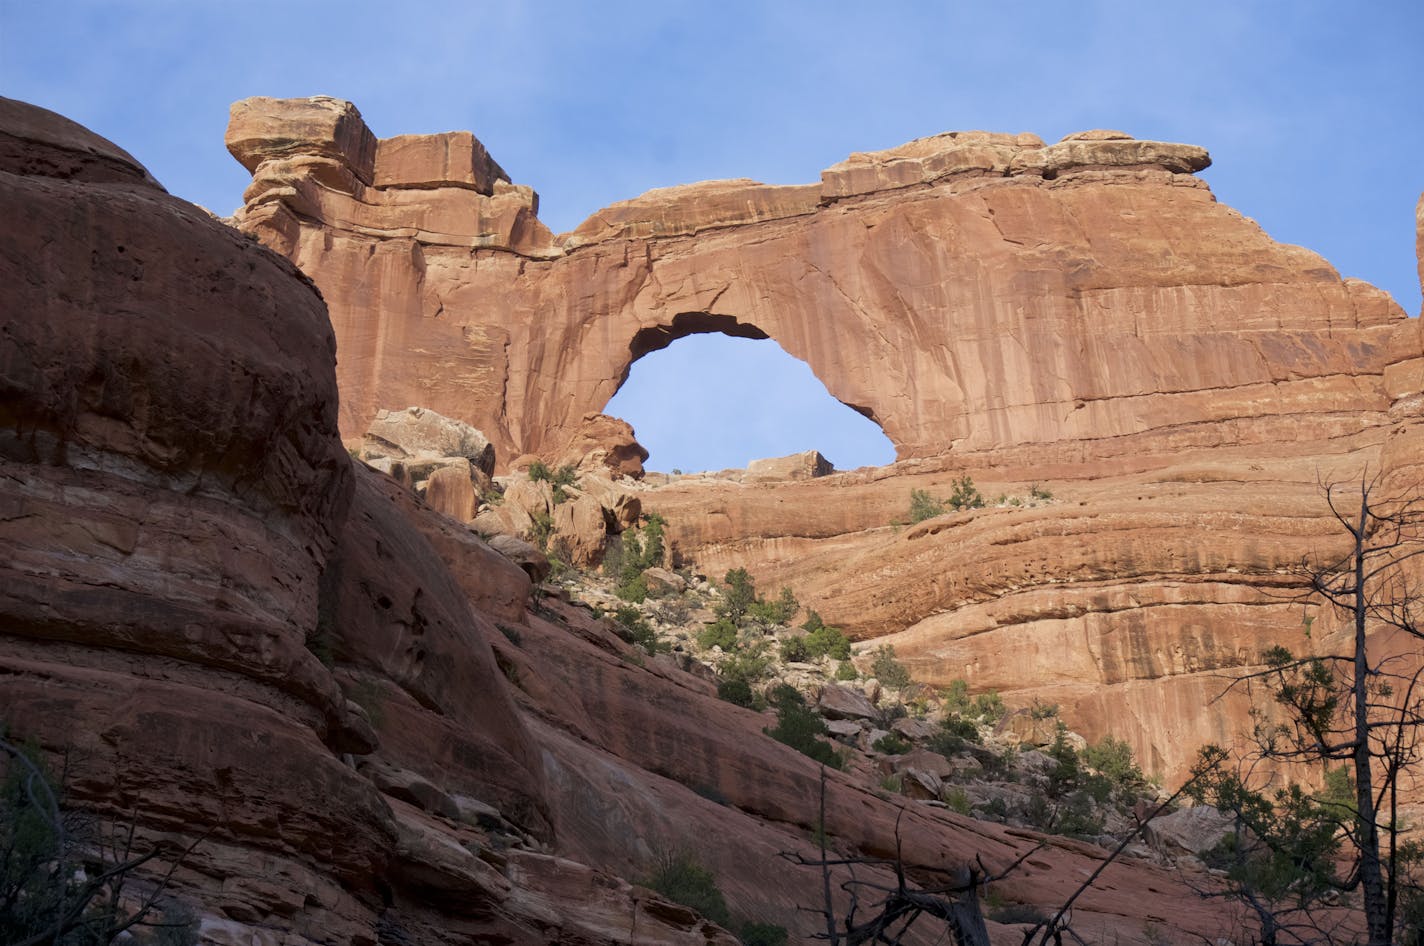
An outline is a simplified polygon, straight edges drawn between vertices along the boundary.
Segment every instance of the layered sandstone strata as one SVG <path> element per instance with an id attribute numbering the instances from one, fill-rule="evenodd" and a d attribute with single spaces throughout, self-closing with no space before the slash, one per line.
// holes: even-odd
<path id="1" fill-rule="evenodd" d="M 730 935 L 623 879 L 640 877 L 659 847 L 697 845 L 742 915 L 812 932 L 802 907 L 817 903 L 822 877 L 774 857 L 780 849 L 814 856 L 813 825 L 855 854 L 888 855 L 902 832 L 906 862 L 917 876 L 933 879 L 978 856 L 998 867 L 1033 849 L 1034 838 L 924 806 L 905 813 L 836 772 L 827 779 L 823 818 L 815 764 L 765 736 L 763 717 L 716 700 L 702 681 L 660 661 L 642 664 L 588 612 L 555 601 L 531 610 L 527 577 L 465 527 L 421 504 L 399 483 L 349 461 L 338 438 L 332 341 L 319 296 L 291 265 L 160 190 L 127 154 L 55 115 L 0 99 L 0 197 L 11 216 L 0 230 L 0 480 L 0 702 L 8 732 L 71 757 L 70 802 L 135 828 L 141 849 L 162 840 L 197 841 L 166 891 L 195 909 L 205 943 L 257 943 L 732 943 Z M 1206 936 L 1228 920 L 1165 871 L 1142 863 L 1113 866 L 1078 904 L 1078 928 L 1134 943 L 1149 918 Z M 1015 901 L 1060 904 L 1102 854 L 1077 842 L 1050 838 L 1000 890 Z M 336 120 L 334 136 L 359 152 L 363 137 Z"/>
<path id="2" fill-rule="evenodd" d="M 955 131 L 846 159 L 811 184 L 781 188 L 740 179 L 656 190 L 600 211 L 562 238 L 513 228 L 492 243 L 468 222 L 458 239 L 431 236 L 416 216 L 390 217 L 388 200 L 344 182 L 360 177 L 367 146 L 339 145 L 330 111 L 355 128 L 355 107 L 326 100 L 250 100 L 234 107 L 228 142 L 255 178 L 238 224 L 309 272 L 331 304 L 341 354 L 342 432 L 353 437 L 378 407 L 420 402 L 477 424 L 506 458 L 523 452 L 557 456 L 584 416 L 605 406 L 638 357 L 697 331 L 770 339 L 809 364 L 835 397 L 879 423 L 896 446 L 901 463 L 799 483 L 682 479 L 640 496 L 643 507 L 668 518 L 670 542 L 684 560 L 712 575 L 745 565 L 771 590 L 786 583 L 829 618 L 863 636 L 888 635 L 923 679 L 1005 689 L 1018 699 L 1060 701 L 1078 730 L 1127 737 L 1153 770 L 1179 774 L 1200 742 L 1228 737 L 1242 726 L 1242 707 L 1212 699 L 1271 642 L 1299 643 L 1302 620 L 1291 569 L 1336 539 L 1316 484 L 1385 465 L 1401 488 L 1417 481 L 1421 348 L 1417 326 L 1379 289 L 1344 278 L 1309 250 L 1276 243 L 1193 176 L 1210 163 L 1205 150 L 1098 129 L 1048 145 L 1035 136 Z M 914 487 L 947 494 L 954 478 L 969 473 L 991 498 L 1044 484 L 1056 495 L 1051 505 L 1010 505 L 897 530 Z M 300 151 L 323 163 L 344 146 L 350 175 L 302 175 Z M 268 159 L 261 129 L 272 122 L 297 129 L 284 153 Z"/>
<path id="3" fill-rule="evenodd" d="M 1167 449 L 1208 439 L 1263 443 L 1292 438 L 1301 425 L 1350 433 L 1389 407 L 1380 383 L 1386 338 L 1402 314 L 1384 293 L 1340 276 L 1314 253 L 1272 242 L 1255 224 L 1220 204 L 1193 174 L 1210 162 L 1200 147 L 1134 140 L 1118 132 L 1087 132 L 1048 146 L 1033 136 L 951 132 L 884 152 L 857 155 L 825 172 L 819 185 L 772 187 L 744 180 L 661 189 L 597 213 L 571 234 L 556 239 L 536 225 L 532 197 L 508 226 L 493 226 L 502 192 L 446 182 L 367 184 L 396 141 L 408 161 L 413 144 L 344 131 L 361 123 L 354 106 L 329 100 L 253 100 L 234 105 L 228 145 L 255 177 L 238 224 L 292 259 L 315 279 L 331 307 L 339 343 L 343 435 L 357 438 L 378 409 L 417 403 L 470 422 L 490 436 L 500 457 L 557 453 L 585 416 L 604 407 L 636 359 L 689 333 L 714 331 L 775 341 L 810 365 L 834 396 L 879 423 L 904 458 L 1042 445 L 1086 459 Z M 463 136 L 426 136 L 418 146 L 443 155 Z"/>

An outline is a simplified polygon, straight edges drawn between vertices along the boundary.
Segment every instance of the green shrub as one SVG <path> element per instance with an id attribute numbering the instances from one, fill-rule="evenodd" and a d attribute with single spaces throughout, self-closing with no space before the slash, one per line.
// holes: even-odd
<path id="1" fill-rule="evenodd" d="M 757 599 L 754 582 L 748 572 L 743 568 L 729 570 L 724 577 L 725 586 L 722 599 L 716 607 L 717 614 L 735 624 L 747 616 L 749 608 Z"/>
<path id="2" fill-rule="evenodd" d="M 811 658 L 807 645 L 807 639 L 805 635 L 797 635 L 785 639 L 781 642 L 780 651 L 782 660 L 786 662 L 804 662 Z"/>
<path id="3" fill-rule="evenodd" d="M 967 681 L 960 679 L 953 679 L 949 685 L 941 690 L 940 696 L 946 710 L 953 713 L 961 715 L 965 714 L 969 708 L 970 704 Z"/>
<path id="4" fill-rule="evenodd" d="M 765 623 L 774 624 L 787 624 L 794 617 L 800 606 L 790 587 L 784 587 L 776 601 L 769 602 L 755 597 L 748 606 L 747 610 L 750 616 Z"/>
<path id="5" fill-rule="evenodd" d="M 813 660 L 824 656 L 843 661 L 849 659 L 852 653 L 850 641 L 839 629 L 822 624 L 807 635 L 806 643 L 809 655 Z"/>
<path id="6" fill-rule="evenodd" d="M 737 629 L 727 618 L 720 618 L 714 623 L 707 625 L 698 633 L 696 638 L 699 645 L 705 649 L 720 647 L 725 653 L 733 650 L 737 643 Z"/>
<path id="7" fill-rule="evenodd" d="M 782 688 L 778 688 L 778 694 L 781 698 L 776 702 L 777 716 L 777 726 L 765 731 L 773 738 L 831 768 L 840 769 L 844 763 L 844 757 L 827 742 L 819 738 L 827 732 L 824 722 L 804 704 L 804 700 L 793 690 L 794 698 L 786 695 Z"/>
<path id="8" fill-rule="evenodd" d="M 944 502 L 933 497 L 926 490 L 912 489 L 910 501 L 909 522 L 915 524 L 940 515 L 947 510 Z"/>
<path id="9" fill-rule="evenodd" d="M 842 660 L 837 666 L 835 673 L 835 679 L 838 681 L 853 681 L 859 679 L 859 673 L 854 664 L 847 660 Z"/>
<path id="10" fill-rule="evenodd" d="M 550 512 L 540 510 L 531 515 L 531 524 L 529 534 L 529 539 L 543 551 L 547 553 L 549 540 L 553 533 L 554 525 Z"/>
<path id="11" fill-rule="evenodd" d="M 639 574 L 630 579 L 619 583 L 615 589 L 615 593 L 620 599 L 635 603 L 643 603 L 648 598 L 649 590 L 645 578 Z"/>
<path id="12" fill-rule="evenodd" d="M 719 680 L 717 687 L 717 694 L 720 699 L 738 706 L 755 709 L 758 705 L 755 694 L 747 680 L 739 678 L 724 679 Z"/>
<path id="13" fill-rule="evenodd" d="M 662 853 L 657 859 L 652 871 L 643 881 L 643 885 L 659 893 L 667 899 L 696 910 L 706 918 L 723 927 L 731 926 L 731 914 L 724 897 L 716 883 L 715 875 L 698 863 L 691 853 L 679 851 Z"/>
<path id="14" fill-rule="evenodd" d="M 899 794 L 903 789 L 903 776 L 898 773 L 892 773 L 884 776 L 880 779 L 880 787 L 886 791 Z"/>
<path id="15" fill-rule="evenodd" d="M 1036 699 L 1030 709 L 1031 718 L 1038 720 L 1045 719 L 1054 718 L 1059 715 L 1059 708 L 1058 704 L 1048 704 L 1040 703 Z"/>
<path id="16" fill-rule="evenodd" d="M 1030 489 L 1030 495 L 1032 499 L 1045 501 L 1053 499 L 1053 494 L 1048 489 L 1040 487 L 1036 482 Z"/>
<path id="17" fill-rule="evenodd" d="M 650 653 L 656 653 L 660 650 L 668 649 L 668 645 L 659 642 L 654 630 L 637 608 L 625 605 L 619 607 L 615 613 L 615 620 L 623 631 L 619 636 L 631 643 L 642 646 Z"/>
<path id="18" fill-rule="evenodd" d="M 1054 769 L 1049 770 L 1047 792 L 1050 798 L 1059 798 L 1081 783 L 1082 771 L 1078 753 L 1067 739 L 1067 728 L 1059 722 L 1058 730 L 1053 743 L 1045 750 L 1055 763 Z"/>
<path id="19" fill-rule="evenodd" d="M 948 500 L 949 506 L 958 511 L 985 507 L 985 501 L 967 473 L 958 480 L 954 481 L 952 494 Z"/>
<path id="20" fill-rule="evenodd" d="M 577 469 L 575 464 L 567 464 L 554 470 L 541 461 L 536 459 L 529 466 L 526 471 L 530 480 L 536 482 L 549 482 L 554 488 L 573 486 L 577 484 Z"/>
<path id="21" fill-rule="evenodd" d="M 1133 758 L 1131 748 L 1127 742 L 1107 736 L 1097 744 L 1086 746 L 1081 759 L 1087 765 L 1115 784 L 1126 788 L 1139 787 L 1145 784 L 1146 780 Z"/>
<path id="22" fill-rule="evenodd" d="M 774 924 L 747 921 L 741 926 L 740 937 L 743 946 L 786 946 L 788 939 L 788 932 L 785 927 Z"/>
<path id="23" fill-rule="evenodd" d="M 969 815 L 971 806 L 968 794 L 961 786 L 946 786 L 942 794 L 942 800 L 952 810 L 962 815 Z"/>
<path id="24" fill-rule="evenodd" d="M 771 663 L 768 641 L 758 641 L 753 644 L 748 644 L 736 649 L 722 663 L 719 669 L 720 675 L 725 678 L 746 680 L 750 684 L 758 683 L 764 678 Z"/>
<path id="25" fill-rule="evenodd" d="M 952 758 L 964 752 L 969 745 L 979 744 L 980 739 L 978 726 L 969 720 L 956 716 L 948 716 L 942 721 L 940 730 L 931 736 L 927 744 L 928 748 L 948 758 Z"/>
<path id="26" fill-rule="evenodd" d="M 901 689 L 909 685 L 911 681 L 910 673 L 896 658 L 893 645 L 883 645 L 875 650 L 870 672 L 883 686 L 893 689 Z"/>
<path id="27" fill-rule="evenodd" d="M 976 695 L 974 702 L 974 714 L 991 723 L 996 723 L 1006 715 L 1007 709 L 997 691 L 989 691 Z"/>
<path id="28" fill-rule="evenodd" d="M 890 733 L 873 742 L 873 749 L 888 755 L 901 755 L 909 751 L 912 747 L 909 741 L 895 733 Z"/>

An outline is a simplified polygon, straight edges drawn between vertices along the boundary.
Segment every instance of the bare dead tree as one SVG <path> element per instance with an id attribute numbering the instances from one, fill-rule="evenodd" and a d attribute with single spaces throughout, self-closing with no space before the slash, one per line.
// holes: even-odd
<path id="1" fill-rule="evenodd" d="M 56 787 L 30 752 L 0 735 L 0 759 L 5 778 L 0 805 L 0 935 L 7 937 L 7 946 L 49 946 L 79 942 L 108 944 L 138 929 L 160 934 L 180 933 L 192 925 L 186 917 L 165 918 L 162 904 L 175 870 L 208 835 L 203 835 L 185 847 L 160 842 L 140 852 L 135 822 L 104 824 L 66 808 Z M 165 870 L 136 883 L 145 868 L 159 866 L 169 856 Z M 170 942 L 184 938 L 168 936 Z"/>
<path id="2" fill-rule="evenodd" d="M 900 946 L 908 932 L 923 918 L 941 921 L 943 933 L 954 946 L 990 946 L 980 898 L 980 891 L 1012 875 L 1026 860 L 1045 846 L 1041 842 L 995 872 L 978 857 L 951 870 L 952 881 L 935 887 L 914 886 L 908 881 L 901 850 L 900 824 L 904 809 L 897 814 L 895 829 L 896 856 L 892 859 L 865 857 L 831 858 L 825 830 L 825 768 L 821 770 L 819 812 L 819 859 L 810 859 L 791 851 L 779 855 L 792 863 L 821 870 L 823 905 L 810 911 L 821 915 L 826 930 L 812 936 L 835 946 L 860 946 L 864 944 Z M 1062 946 L 1065 940 L 1086 945 L 1071 928 L 1072 910 L 1075 903 L 1141 834 L 1150 821 L 1168 809 L 1194 784 L 1190 781 L 1137 822 L 1136 827 L 1105 855 L 1100 864 L 1062 903 L 1051 918 L 1039 921 L 1024 934 L 1023 946 Z M 859 878 L 856 867 L 878 867 L 893 873 L 894 883 Z M 843 868 L 851 877 L 837 885 L 833 875 L 833 868 Z M 838 915 L 835 892 L 838 888 L 844 895 L 845 909 Z"/>
<path id="3" fill-rule="evenodd" d="M 1419 654 L 1388 653 L 1382 639 L 1391 634 L 1413 641 L 1424 640 L 1409 564 L 1424 553 L 1424 496 L 1381 496 L 1380 477 L 1365 474 L 1357 485 L 1319 484 L 1330 513 L 1349 541 L 1343 553 L 1301 563 L 1302 602 L 1322 605 L 1341 617 L 1347 632 L 1341 648 L 1300 657 L 1278 646 L 1263 654 L 1266 669 L 1242 676 L 1231 687 L 1263 685 L 1286 719 L 1280 723 L 1258 718 L 1253 734 L 1257 758 L 1279 762 L 1345 766 L 1354 788 L 1351 805 L 1325 804 L 1293 787 L 1278 789 L 1272 797 L 1245 778 L 1230 776 L 1215 782 L 1213 802 L 1234 813 L 1266 857 L 1302 857 L 1313 847 L 1315 863 L 1286 889 L 1293 897 L 1283 904 L 1259 883 L 1238 883 L 1237 896 L 1258 916 L 1264 942 L 1281 941 L 1286 921 L 1309 929 L 1326 892 L 1359 893 L 1369 946 L 1393 946 L 1401 929 L 1401 895 L 1410 889 L 1410 863 L 1399 837 L 1398 796 L 1401 777 L 1421 760 L 1419 728 L 1424 719 Z M 1347 857 L 1344 871 L 1326 870 L 1338 851 Z M 1206 747 L 1203 762 L 1213 753 L 1220 773 L 1224 755 L 1218 747 Z M 1319 929 L 1303 941 L 1328 942 Z"/>

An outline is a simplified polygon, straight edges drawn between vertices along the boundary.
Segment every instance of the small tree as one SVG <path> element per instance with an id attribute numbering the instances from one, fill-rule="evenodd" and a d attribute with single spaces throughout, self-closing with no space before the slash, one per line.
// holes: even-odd
<path id="1" fill-rule="evenodd" d="M 911 678 L 909 672 L 897 658 L 893 645 L 885 644 L 875 650 L 870 673 L 879 680 L 881 684 L 892 689 L 902 689 L 910 684 Z"/>
<path id="2" fill-rule="evenodd" d="M 956 511 L 980 508 L 985 507 L 985 501 L 969 475 L 965 474 L 953 483 L 953 490 L 947 503 Z"/>
<path id="3" fill-rule="evenodd" d="M 911 493 L 909 519 L 911 523 L 918 523 L 940 515 L 947 510 L 944 502 L 935 498 L 925 490 L 912 489 Z"/>
<path id="4" fill-rule="evenodd" d="M 745 618 L 751 606 L 757 599 L 754 581 L 744 568 L 730 569 L 724 577 L 725 587 L 723 597 L 716 610 L 719 615 L 736 624 Z"/>
<path id="5" fill-rule="evenodd" d="M 1347 550 L 1335 557 L 1302 563 L 1301 574 L 1310 596 L 1345 619 L 1345 645 L 1333 652 L 1303 657 L 1277 646 L 1262 656 L 1267 667 L 1237 683 L 1263 683 L 1284 719 L 1278 723 L 1258 715 L 1254 732 L 1255 755 L 1262 759 L 1330 766 L 1343 762 L 1354 787 L 1351 805 L 1285 788 L 1269 794 L 1249 777 L 1225 766 L 1226 754 L 1216 746 L 1205 749 L 1198 768 L 1216 777 L 1202 780 L 1208 800 L 1234 813 L 1264 849 L 1240 853 L 1237 892 L 1257 913 L 1265 942 L 1283 934 L 1279 911 L 1270 906 L 1273 870 L 1294 864 L 1298 869 L 1283 889 L 1292 894 L 1291 919 L 1309 926 L 1314 901 L 1301 901 L 1298 891 L 1359 890 L 1369 946 L 1391 946 L 1403 936 L 1402 907 L 1416 897 L 1411 850 L 1401 843 L 1398 795 L 1400 775 L 1419 760 L 1418 728 L 1424 716 L 1419 689 L 1421 670 L 1417 657 L 1408 661 L 1384 652 L 1382 635 L 1392 633 L 1423 640 L 1406 565 L 1424 551 L 1424 502 L 1419 497 L 1383 498 L 1377 495 L 1378 479 L 1365 476 L 1355 493 L 1332 484 L 1321 485 L 1328 508 L 1348 538 Z M 1337 842 L 1348 865 L 1336 873 L 1330 853 Z M 1302 868 L 1307 863 L 1327 866 L 1323 876 Z"/>

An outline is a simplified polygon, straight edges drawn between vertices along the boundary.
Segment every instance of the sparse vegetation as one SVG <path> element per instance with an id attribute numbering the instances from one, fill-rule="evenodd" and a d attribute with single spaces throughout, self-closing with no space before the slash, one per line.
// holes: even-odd
<path id="1" fill-rule="evenodd" d="M 775 924 L 747 921 L 741 926 L 740 937 L 743 946 L 786 946 L 788 939 L 788 932 L 785 927 Z"/>
<path id="2" fill-rule="evenodd" d="M 893 689 L 902 689 L 910 684 L 911 678 L 908 670 L 896 657 L 893 645 L 881 645 L 874 652 L 870 672 L 883 686 Z"/>
<path id="3" fill-rule="evenodd" d="M 0 725 L 0 941 L 9 944 L 104 944 L 124 941 L 139 946 L 187 946 L 197 943 L 197 924 L 189 907 L 174 898 L 168 888 L 171 873 L 194 848 L 141 850 L 133 825 L 109 822 L 66 808 L 63 777 L 53 777 L 42 762 L 38 746 L 12 743 Z M 153 872 L 142 884 L 133 882 L 141 868 Z M 172 867 L 162 871 L 164 860 Z"/>
<path id="4" fill-rule="evenodd" d="M 641 883 L 672 901 L 691 908 L 720 926 L 727 927 L 732 923 L 731 912 L 712 872 L 701 865 L 689 851 L 665 851 L 658 856 L 649 874 Z"/>
<path id="5" fill-rule="evenodd" d="M 959 511 L 985 507 L 985 501 L 969 475 L 965 474 L 953 483 L 953 489 L 951 495 L 947 501 L 950 508 Z"/>
<path id="6" fill-rule="evenodd" d="M 737 643 L 737 629 L 730 621 L 724 618 L 718 620 L 704 627 L 698 634 L 696 638 L 699 646 L 709 650 L 715 647 L 720 647 L 725 653 L 733 650 Z"/>
<path id="7" fill-rule="evenodd" d="M 615 593 L 626 602 L 641 603 L 649 597 L 649 588 L 643 573 L 648 569 L 662 564 L 665 553 L 664 534 L 666 520 L 656 513 L 645 516 L 642 529 L 628 529 L 610 543 L 605 553 L 602 567 L 604 574 L 616 579 Z"/>
<path id="8" fill-rule="evenodd" d="M 844 764 L 844 757 L 827 742 L 820 738 L 827 732 L 824 722 L 806 706 L 804 698 L 793 688 L 782 685 L 772 694 L 771 702 L 777 711 L 777 725 L 766 734 L 830 768 L 840 769 Z"/>
<path id="9" fill-rule="evenodd" d="M 549 542 L 554 530 L 554 525 L 552 516 L 548 511 L 540 510 L 532 514 L 529 536 L 531 541 L 543 551 L 547 553 L 549 549 Z"/>
<path id="10" fill-rule="evenodd" d="M 847 660 L 843 660 L 837 665 L 834 677 L 836 681 L 847 682 L 858 680 L 860 675 L 854 664 Z"/>
<path id="11" fill-rule="evenodd" d="M 849 639 L 838 629 L 824 624 L 819 614 L 812 609 L 802 627 L 808 631 L 806 642 L 808 656 L 812 659 L 827 657 L 841 661 L 849 660 L 852 652 Z"/>
<path id="12" fill-rule="evenodd" d="M 947 511 L 944 502 L 931 496 L 926 490 L 912 489 L 910 499 L 909 523 L 914 524 L 941 515 Z"/>
<path id="13" fill-rule="evenodd" d="M 757 599 L 754 581 L 744 568 L 736 568 L 728 571 L 724 577 L 725 586 L 723 596 L 716 609 L 718 616 L 727 620 L 735 625 L 741 622 L 747 615 L 751 606 Z"/>
<path id="14" fill-rule="evenodd" d="M 615 612 L 614 619 L 620 630 L 620 637 L 630 643 L 640 646 L 650 654 L 655 654 L 669 649 L 667 644 L 659 641 L 655 631 L 637 608 L 630 606 L 619 606 Z"/>
<path id="15" fill-rule="evenodd" d="M 875 741 L 873 748 L 877 751 L 890 755 L 900 755 L 909 751 L 912 747 L 910 742 L 898 734 L 890 733 Z"/>
<path id="16" fill-rule="evenodd" d="M 768 624 L 788 624 L 801 607 L 790 587 L 783 587 L 777 599 L 770 602 L 754 597 L 747 609 L 749 615 L 753 618 Z"/>

